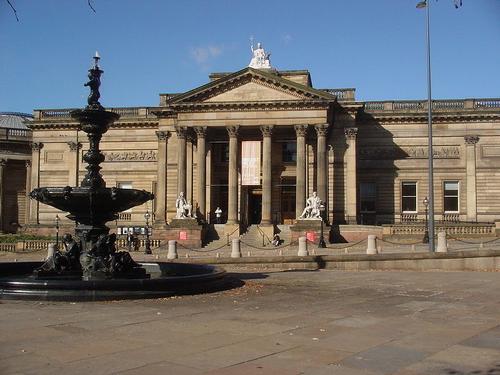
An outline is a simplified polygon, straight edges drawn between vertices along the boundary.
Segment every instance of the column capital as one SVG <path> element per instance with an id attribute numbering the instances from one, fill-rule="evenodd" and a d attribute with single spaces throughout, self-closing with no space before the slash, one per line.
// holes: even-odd
<path id="1" fill-rule="evenodd" d="M 202 138 L 206 137 L 207 131 L 207 126 L 195 126 L 193 128 L 198 138 Z"/>
<path id="2" fill-rule="evenodd" d="M 32 150 L 37 151 L 41 150 L 43 148 L 44 144 L 40 142 L 33 142 L 31 146 L 32 146 Z"/>
<path id="3" fill-rule="evenodd" d="M 188 131 L 188 127 L 186 126 L 175 126 L 175 130 L 177 134 L 177 137 L 181 139 L 186 139 Z"/>
<path id="4" fill-rule="evenodd" d="M 262 133 L 263 137 L 271 137 L 272 135 L 273 125 L 263 125 L 265 126 L 260 126 L 260 129 Z"/>
<path id="5" fill-rule="evenodd" d="M 32 164 L 31 161 L 32 160 L 25 160 L 25 164 L 26 168 L 30 168 Z"/>
<path id="6" fill-rule="evenodd" d="M 466 145 L 475 145 L 479 140 L 480 139 L 479 136 L 475 135 L 465 135 L 464 138 Z"/>
<path id="7" fill-rule="evenodd" d="M 238 136 L 239 125 L 235 125 L 233 126 L 226 126 L 226 129 L 230 138 L 234 138 Z"/>
<path id="8" fill-rule="evenodd" d="M 0 167 L 5 167 L 7 163 L 7 159 L 5 159 L 1 158 L 0 161 Z"/>
<path id="9" fill-rule="evenodd" d="M 166 140 L 168 140 L 171 136 L 171 132 L 167 131 L 156 131 L 156 137 L 157 135 L 159 141 Z"/>
<path id="10" fill-rule="evenodd" d="M 302 137 L 306 136 L 309 126 L 306 124 L 297 124 L 299 125 L 294 125 L 294 127 L 297 137 Z"/>
<path id="11" fill-rule="evenodd" d="M 83 145 L 79 142 L 75 142 L 72 141 L 68 142 L 67 141 L 67 145 L 69 146 L 70 151 L 78 151 L 82 146 Z"/>
<path id="12" fill-rule="evenodd" d="M 327 133 L 329 128 L 329 124 L 327 123 L 323 124 L 318 124 L 314 126 L 315 130 L 316 130 L 317 136 L 326 136 Z"/>
<path id="13" fill-rule="evenodd" d="M 357 134 L 358 132 L 358 128 L 352 127 L 348 127 L 350 128 L 345 128 L 344 131 L 345 135 L 348 140 L 352 140 L 356 139 Z"/>

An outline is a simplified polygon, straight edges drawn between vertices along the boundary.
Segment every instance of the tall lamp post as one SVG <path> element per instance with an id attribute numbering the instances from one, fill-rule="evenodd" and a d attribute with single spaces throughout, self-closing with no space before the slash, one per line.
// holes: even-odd
<path id="1" fill-rule="evenodd" d="M 324 213 L 325 209 L 325 207 L 324 203 L 321 203 L 319 206 L 321 221 L 321 225 L 320 236 L 318 244 L 318 248 L 326 248 L 326 244 L 324 239 L 323 220 Z"/>
<path id="2" fill-rule="evenodd" d="M 56 233 L 56 250 L 60 249 L 59 248 L 59 223 L 60 219 L 57 213 L 55 217 Z"/>
<path id="3" fill-rule="evenodd" d="M 149 220 L 151 216 L 148 210 L 147 210 L 144 216 L 146 223 L 146 235 L 145 250 L 145 254 L 152 254 L 150 242 L 149 231 Z"/>
<path id="4" fill-rule="evenodd" d="M 434 232 L 435 223 L 434 220 L 434 198 L 433 175 L 433 151 L 432 128 L 432 105 L 431 82 L 431 65 L 430 20 L 430 13 L 431 1 L 426 0 L 418 2 L 417 9 L 426 8 L 426 38 L 427 60 L 427 75 L 428 97 L 428 177 L 428 202 L 429 208 L 428 212 L 429 216 L 428 221 L 429 251 L 433 253 L 435 249 Z"/>
<path id="5" fill-rule="evenodd" d="M 423 201 L 423 202 L 425 209 L 425 227 L 424 236 L 422 242 L 425 243 L 429 243 L 429 239 L 428 222 L 428 209 L 429 201 L 427 197 L 425 197 Z"/>

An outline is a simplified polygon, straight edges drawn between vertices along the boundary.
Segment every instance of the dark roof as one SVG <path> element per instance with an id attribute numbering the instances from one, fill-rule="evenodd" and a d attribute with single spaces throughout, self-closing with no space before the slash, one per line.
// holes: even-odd
<path id="1" fill-rule="evenodd" d="M 33 116 L 30 114 L 15 112 L 0 112 L 0 128 L 29 129 L 24 123 L 33 121 Z"/>

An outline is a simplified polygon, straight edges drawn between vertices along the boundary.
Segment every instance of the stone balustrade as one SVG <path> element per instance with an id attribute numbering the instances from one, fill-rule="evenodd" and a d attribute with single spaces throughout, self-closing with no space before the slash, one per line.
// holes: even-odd
<path id="1" fill-rule="evenodd" d="M 338 101 L 354 101 L 355 99 L 355 88 L 340 88 L 336 89 L 321 89 L 321 91 L 324 91 L 332 95 L 336 96 Z"/>
<path id="2" fill-rule="evenodd" d="M 433 110 L 438 111 L 476 110 L 488 110 L 500 108 L 500 98 L 493 98 L 491 99 L 462 99 L 440 100 L 433 100 Z M 428 102 L 425 100 L 412 100 L 408 101 L 373 101 L 365 102 L 364 112 L 389 112 L 420 111 L 425 112 L 428 108 Z"/>
<path id="3" fill-rule="evenodd" d="M 445 231 L 448 235 L 465 237 L 468 236 L 495 236 L 495 223 L 446 223 L 436 225 L 436 232 Z M 391 235 L 400 236 L 423 235 L 425 231 L 425 225 L 422 223 L 405 223 L 384 225 L 384 235 L 393 236 Z"/>
<path id="4" fill-rule="evenodd" d="M 45 109 L 35 110 L 33 114 L 35 121 L 43 121 L 66 120 L 72 120 L 72 119 L 69 113 L 77 108 L 70 108 L 68 109 Z M 152 118 L 156 117 L 151 112 L 154 107 L 118 107 L 116 108 L 106 108 L 106 110 L 117 113 L 123 118 Z"/>
<path id="5" fill-rule="evenodd" d="M 0 131 L 0 140 L 28 141 L 31 138 L 32 134 L 31 130 L 26 129 L 10 128 L 1 128 Z"/>

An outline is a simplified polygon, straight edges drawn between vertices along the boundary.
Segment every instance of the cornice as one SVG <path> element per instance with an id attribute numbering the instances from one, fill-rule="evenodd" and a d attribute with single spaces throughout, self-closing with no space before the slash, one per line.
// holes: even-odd
<path id="1" fill-rule="evenodd" d="M 30 124 L 30 129 L 35 130 L 45 130 L 49 129 L 54 130 L 77 130 L 80 128 L 80 124 L 76 122 L 53 122 L 43 121 L 41 122 L 34 122 Z M 158 127 L 158 119 L 153 120 L 129 121 L 116 122 L 110 126 L 110 129 L 121 128 L 143 128 Z"/>
<path id="2" fill-rule="evenodd" d="M 200 112 L 223 111 L 268 111 L 291 110 L 320 109 L 328 109 L 334 101 L 321 100 L 299 101 L 289 100 L 287 101 L 274 101 L 252 102 L 204 102 L 200 103 L 196 102 L 182 103 L 172 104 L 171 107 L 177 112 Z"/>
<path id="3" fill-rule="evenodd" d="M 379 113 L 375 114 L 362 112 L 360 122 L 364 122 L 393 123 L 427 123 L 428 120 L 427 113 Z M 453 122 L 458 123 L 500 121 L 500 113 L 480 113 L 476 112 L 472 113 L 445 113 L 433 112 L 432 119 L 433 123 L 446 123 Z"/>

